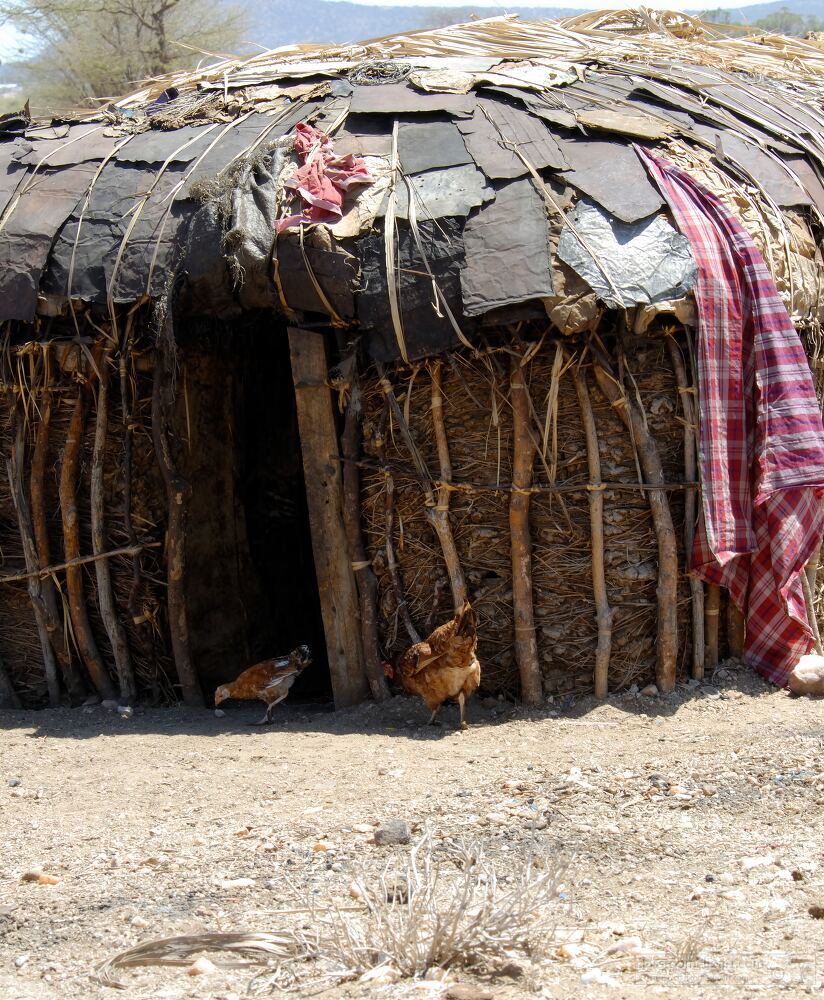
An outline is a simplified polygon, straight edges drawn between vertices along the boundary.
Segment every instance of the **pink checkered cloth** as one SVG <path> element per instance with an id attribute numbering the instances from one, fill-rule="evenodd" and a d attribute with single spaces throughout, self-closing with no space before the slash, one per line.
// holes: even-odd
<path id="1" fill-rule="evenodd" d="M 763 259 L 751 237 L 717 197 L 676 166 L 639 148 L 638 152 L 692 248 L 698 268 L 696 295 L 698 318 L 697 350 L 700 427 L 699 461 L 703 512 L 696 531 L 691 568 L 706 582 L 725 586 L 746 618 L 745 660 L 774 684 L 784 687 L 798 658 L 813 648 L 800 575 L 806 562 L 819 550 L 824 528 L 824 428 L 805 352 Z"/>

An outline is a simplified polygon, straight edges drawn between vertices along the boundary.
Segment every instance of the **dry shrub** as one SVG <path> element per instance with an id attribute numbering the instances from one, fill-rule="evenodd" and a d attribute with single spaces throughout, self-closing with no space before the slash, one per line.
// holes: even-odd
<path id="1" fill-rule="evenodd" d="M 247 956 L 248 961 L 215 962 L 224 966 L 270 965 L 261 978 L 272 976 L 278 988 L 305 991 L 309 985 L 301 971 L 310 969 L 315 981 L 340 982 L 360 978 L 377 969 L 393 971 L 398 977 L 417 978 L 436 968 L 473 967 L 489 968 L 518 954 L 534 957 L 545 953 L 554 938 L 564 866 L 534 845 L 519 860 L 506 859 L 506 870 L 490 860 L 478 838 L 438 843 L 428 831 L 404 858 L 393 857 L 376 879 L 358 872 L 351 888 L 361 906 L 321 907 L 316 902 L 301 909 L 307 915 L 301 927 L 268 932 L 214 933 L 168 938 L 139 945 L 106 961 L 97 970 L 98 981 L 110 987 L 128 988 L 114 977 L 119 970 L 141 966 L 186 966 L 200 953 L 218 954 L 225 952 Z"/>

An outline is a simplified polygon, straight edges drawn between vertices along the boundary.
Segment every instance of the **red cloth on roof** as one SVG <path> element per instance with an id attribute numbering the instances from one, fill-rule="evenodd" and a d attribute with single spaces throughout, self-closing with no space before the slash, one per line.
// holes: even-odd
<path id="1" fill-rule="evenodd" d="M 285 182 L 284 186 L 297 192 L 304 204 L 300 211 L 278 220 L 277 232 L 304 223 L 333 223 L 341 217 L 344 193 L 354 186 L 372 184 L 375 180 L 370 174 L 363 159 L 349 154 L 341 158 L 334 153 L 332 140 L 324 133 L 305 123 L 297 123 L 294 150 L 301 163 L 296 173 Z"/>
<path id="2" fill-rule="evenodd" d="M 691 567 L 704 581 L 726 587 L 746 619 L 745 660 L 773 683 L 784 686 L 799 657 L 813 650 L 813 638 L 808 625 L 800 572 L 820 547 L 824 525 L 824 427 L 806 355 L 764 261 L 750 235 L 716 196 L 675 166 L 638 148 L 639 154 L 668 204 L 680 229 L 689 240 L 698 268 L 696 295 L 698 318 L 697 344 L 700 428 L 699 464 L 701 477 L 703 515 L 697 527 Z"/>

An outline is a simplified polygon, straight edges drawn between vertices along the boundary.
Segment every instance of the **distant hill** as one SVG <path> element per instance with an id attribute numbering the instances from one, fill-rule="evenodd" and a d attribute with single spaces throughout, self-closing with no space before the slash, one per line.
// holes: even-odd
<path id="1" fill-rule="evenodd" d="M 344 43 L 469 20 L 473 16 L 486 17 L 512 12 L 524 19 L 536 20 L 561 17 L 581 13 L 580 9 L 565 7 L 534 7 L 503 4 L 499 7 L 473 7 L 470 3 L 463 7 L 415 6 L 375 6 L 338 0 L 241 0 L 250 10 L 249 42 L 268 48 L 300 42 L 321 43 Z M 784 10 L 810 18 L 824 18 L 824 0 L 776 0 L 769 3 L 761 3 L 723 11 L 712 20 L 726 20 L 727 14 L 731 23 L 751 25 L 760 19 Z M 692 14 L 717 14 L 713 7 L 691 9 Z M 599 7 L 596 0 L 592 9 Z"/>

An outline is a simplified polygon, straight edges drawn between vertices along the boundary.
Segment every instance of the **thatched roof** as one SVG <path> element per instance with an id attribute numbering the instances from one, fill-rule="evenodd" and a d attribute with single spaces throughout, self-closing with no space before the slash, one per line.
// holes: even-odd
<path id="1" fill-rule="evenodd" d="M 164 78 L 82 119 L 45 124 L 0 120 L 0 318 L 26 322 L 64 310 L 69 299 L 108 307 L 162 294 L 173 272 L 180 275 L 188 310 L 221 314 L 261 305 L 365 330 L 369 350 L 376 357 L 420 356 L 473 336 L 480 326 L 519 316 L 546 315 L 565 333 L 591 325 L 604 307 L 641 305 L 642 324 L 668 300 L 680 311 L 691 286 L 690 262 L 632 145 L 651 147 L 693 173 L 733 207 L 758 241 L 797 324 L 818 324 L 818 236 L 824 208 L 824 48 L 820 43 L 773 36 L 724 38 L 685 14 L 627 11 L 588 14 L 558 22 L 523 23 L 509 16 L 338 47 L 293 46 Z M 291 137 L 299 121 L 331 134 L 335 153 L 362 156 L 375 182 L 348 193 L 343 218 L 332 226 L 298 227 L 275 236 L 275 221 L 290 211 L 283 181 L 296 169 Z"/>

